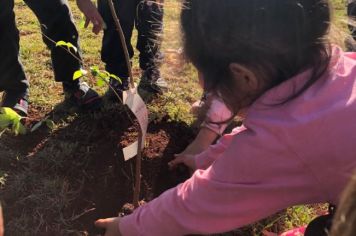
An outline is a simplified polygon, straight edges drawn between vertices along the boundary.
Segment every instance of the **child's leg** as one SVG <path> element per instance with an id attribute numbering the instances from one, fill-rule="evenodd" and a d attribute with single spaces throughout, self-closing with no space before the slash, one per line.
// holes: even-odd
<path id="1" fill-rule="evenodd" d="M 81 68 L 81 63 L 61 47 L 56 47 L 55 43 L 51 42 L 51 40 L 56 42 L 61 41 L 69 42 L 79 49 L 78 38 L 78 33 L 74 24 L 67 0 L 48 0 L 44 1 L 34 0 L 25 0 L 26 3 L 36 15 L 41 24 L 42 33 L 46 36 L 43 36 L 43 40 L 51 52 L 52 63 L 56 81 L 72 83 L 78 84 L 79 81 L 73 82 L 73 73 Z M 79 59 L 80 57 L 79 51 L 76 53 L 72 51 Z"/>
<path id="2" fill-rule="evenodd" d="M 16 103 L 18 99 L 25 94 L 28 88 L 28 82 L 25 75 L 22 65 L 19 60 L 19 32 L 16 26 L 14 11 L 13 13 L 14 1 L 12 0 L 8 0 L 4 1 L 0 1 L 0 59 L 0 91 L 4 91 L 16 93 L 17 98 L 14 98 L 14 102 L 6 101 L 7 104 L 2 105 L 11 107 L 16 104 L 9 104 L 7 103 Z"/>
<path id="3" fill-rule="evenodd" d="M 106 70 L 111 73 L 115 74 L 125 81 L 129 76 L 128 69 L 127 67 L 123 49 L 121 43 L 108 3 L 106 0 L 98 0 L 98 7 L 99 11 L 103 18 L 105 22 L 107 27 L 104 31 L 104 35 L 102 43 L 102 50 L 101 54 L 102 60 L 106 65 Z M 119 18 L 124 34 L 130 58 L 132 58 L 134 52 L 131 43 L 131 38 L 134 25 L 135 14 L 136 10 L 136 5 L 134 0 L 113 0 L 115 6 L 116 12 Z"/>

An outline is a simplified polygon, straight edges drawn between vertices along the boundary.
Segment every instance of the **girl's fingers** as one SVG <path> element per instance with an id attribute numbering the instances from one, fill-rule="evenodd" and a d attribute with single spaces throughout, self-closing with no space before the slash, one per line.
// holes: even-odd
<path id="1" fill-rule="evenodd" d="M 105 229 L 105 236 L 121 236 L 121 235 L 119 227 L 120 218 L 118 217 L 113 217 L 115 218 L 100 219 L 95 222 L 95 225 L 96 227 Z"/>
<path id="2" fill-rule="evenodd" d="M 177 165 L 181 163 L 184 163 L 185 156 L 180 156 L 179 154 L 175 154 L 175 156 L 176 158 L 168 163 L 168 164 L 170 168 L 173 168 Z"/>
<path id="3" fill-rule="evenodd" d="M 94 14 L 91 19 L 91 21 L 93 24 L 93 33 L 97 34 L 102 30 L 104 25 L 104 21 L 103 20 L 99 14 Z"/>
<path id="4" fill-rule="evenodd" d="M 93 30 L 92 30 L 94 34 L 97 34 L 101 31 L 102 27 L 99 23 L 98 24 L 97 22 L 93 24 Z"/>
<path id="5" fill-rule="evenodd" d="M 90 22 L 90 20 L 87 16 L 86 18 L 84 26 L 84 28 L 87 28 Z"/>
<path id="6" fill-rule="evenodd" d="M 111 218 L 107 218 L 109 219 L 100 219 L 96 221 L 95 222 L 95 226 L 101 228 L 106 228 L 108 225 L 110 221 L 111 223 Z"/>

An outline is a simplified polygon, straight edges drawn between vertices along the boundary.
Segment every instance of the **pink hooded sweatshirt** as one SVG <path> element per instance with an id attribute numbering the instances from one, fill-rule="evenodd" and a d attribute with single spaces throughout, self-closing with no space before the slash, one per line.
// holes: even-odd
<path id="1" fill-rule="evenodd" d="M 124 236 L 168 236 L 225 232 L 259 220 L 292 205 L 324 202 L 337 203 L 340 194 L 356 166 L 356 53 L 344 53 L 341 49 L 334 47 L 329 71 L 301 95 L 282 105 L 275 105 L 288 97 L 305 83 L 310 76 L 311 71 L 306 71 L 268 91 L 257 100 L 248 110 L 243 127 L 237 128 L 230 134 L 223 136 L 218 143 L 196 157 L 196 163 L 199 168 L 189 180 L 167 191 L 157 198 L 137 210 L 132 214 L 121 219 L 120 230 Z"/>

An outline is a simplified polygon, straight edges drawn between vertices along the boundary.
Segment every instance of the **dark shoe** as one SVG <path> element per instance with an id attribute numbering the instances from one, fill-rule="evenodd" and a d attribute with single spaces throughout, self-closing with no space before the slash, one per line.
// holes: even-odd
<path id="1" fill-rule="evenodd" d="M 154 94 L 162 94 L 167 91 L 168 87 L 168 85 L 166 81 L 162 78 L 161 77 L 159 70 L 156 68 L 152 68 L 145 70 L 142 75 L 138 88 Z"/>
<path id="2" fill-rule="evenodd" d="M 24 117 L 27 117 L 28 113 L 28 91 L 24 92 L 12 91 L 5 91 L 3 94 L 2 101 L 0 107 L 7 107 L 11 108 L 17 112 L 20 115 Z"/>
<path id="3" fill-rule="evenodd" d="M 114 101 L 120 101 L 120 102 L 122 101 L 123 97 L 123 91 L 125 91 L 129 89 L 129 85 L 128 78 L 119 78 L 121 79 L 121 83 L 118 81 L 114 79 L 110 79 L 109 84 L 110 85 L 105 95 L 109 100 Z M 118 95 L 120 98 L 119 100 Z"/>
<path id="4" fill-rule="evenodd" d="M 73 104 L 81 108 L 88 110 L 94 110 L 100 108 L 101 104 L 101 99 L 97 92 L 89 87 L 89 85 L 85 82 L 79 82 L 79 84 L 73 84 L 63 83 L 63 87 L 65 95 L 65 99 L 72 103 Z"/>

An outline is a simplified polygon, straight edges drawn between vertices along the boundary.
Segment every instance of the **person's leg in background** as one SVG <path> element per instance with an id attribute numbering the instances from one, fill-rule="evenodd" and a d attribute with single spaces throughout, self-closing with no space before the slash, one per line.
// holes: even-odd
<path id="1" fill-rule="evenodd" d="M 81 62 L 77 59 L 81 59 L 79 44 L 79 39 L 77 30 L 74 24 L 72 16 L 67 0 L 25 0 L 26 3 L 36 15 L 40 22 L 43 35 L 43 40 L 51 52 L 52 64 L 56 82 L 63 82 L 63 88 L 67 99 L 79 106 L 90 109 L 91 108 L 96 108 L 100 103 L 100 98 L 97 93 L 93 90 L 84 82 L 80 82 L 79 80 L 73 81 L 73 73 L 81 68 Z M 56 47 L 55 42 L 62 41 L 63 41 L 72 43 L 78 50 L 78 52 L 72 51 L 76 58 L 63 48 L 61 47 Z"/>
<path id="2" fill-rule="evenodd" d="M 129 74 L 124 53 L 119 35 L 107 0 L 98 0 L 98 9 L 106 24 L 106 29 L 104 29 L 104 34 L 102 44 L 102 48 L 101 57 L 106 66 L 106 70 L 110 73 L 118 76 L 122 80 L 122 84 L 121 84 L 115 80 L 110 80 L 111 86 L 121 95 L 123 90 L 127 90 L 129 83 Z M 131 42 L 132 33 L 134 25 L 136 8 L 136 1 L 132 0 L 113 0 L 114 6 L 122 27 L 130 59 L 134 56 L 134 51 Z M 110 88 L 108 92 L 109 96 L 114 96 Z"/>
<path id="3" fill-rule="evenodd" d="M 147 0 L 139 0 L 137 5 L 136 26 L 138 31 L 137 48 L 140 53 L 139 60 L 140 58 L 140 66 L 143 72 L 140 83 L 141 88 L 154 93 L 161 93 L 167 88 L 167 84 L 161 77 L 159 67 L 163 58 L 162 54 L 160 51 L 163 29 L 163 2 L 156 0 L 157 1 Z"/>
<path id="4" fill-rule="evenodd" d="M 1 102 L 1 106 L 13 108 L 22 115 L 27 115 L 28 83 L 21 63 L 19 60 L 19 32 L 16 26 L 14 10 L 14 0 L 6 0 L 0 2 L 0 59 L 1 57 L 0 66 L 0 91 L 4 91 L 4 95 Z"/>

